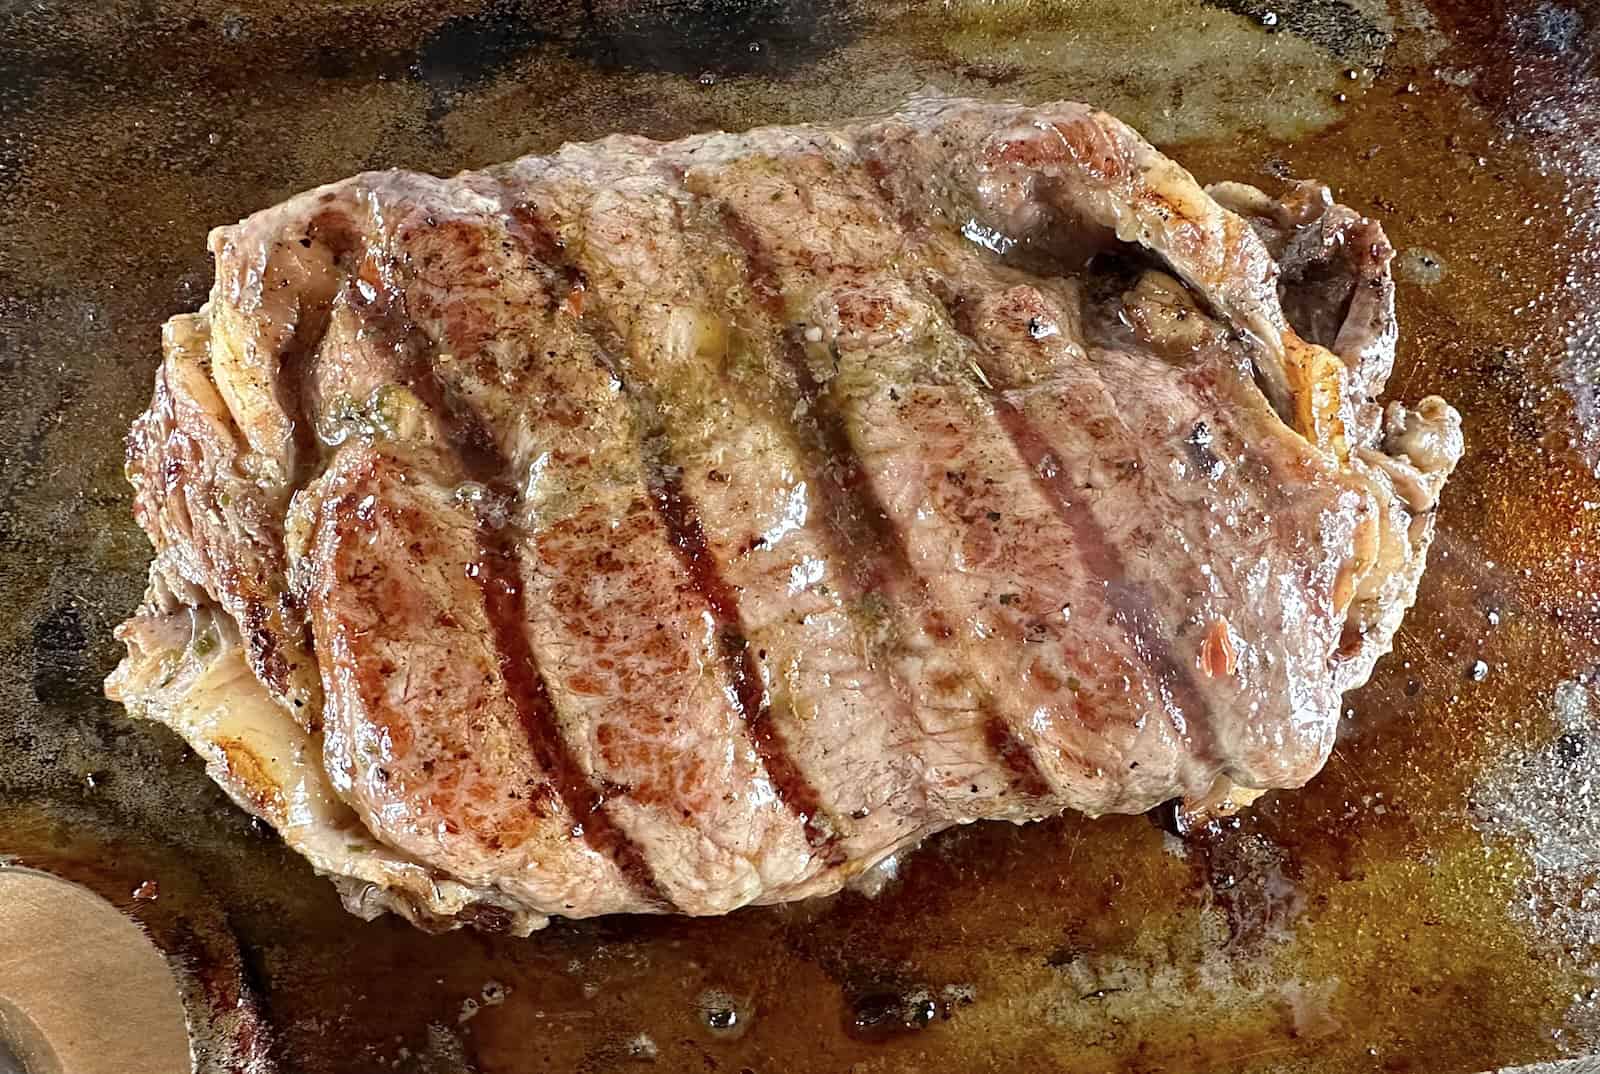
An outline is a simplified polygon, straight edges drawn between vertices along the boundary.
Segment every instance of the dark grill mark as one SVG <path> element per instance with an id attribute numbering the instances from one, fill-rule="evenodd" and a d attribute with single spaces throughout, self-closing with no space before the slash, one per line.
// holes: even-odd
<path id="1" fill-rule="evenodd" d="M 612 861 L 651 907 L 673 910 L 640 849 L 604 810 L 602 798 L 586 776 L 561 734 L 554 703 L 525 633 L 526 613 L 519 573 L 519 547 L 514 529 L 492 530 L 480 516 L 477 531 L 477 574 L 501 674 L 530 748 L 573 821 L 573 835 Z M 431 343 L 404 314 L 402 297 L 383 287 L 373 301 L 360 307 L 373 325 L 390 336 L 390 342 L 407 355 L 405 385 L 441 420 L 464 473 L 504 499 L 516 495 L 503 476 L 509 467 L 477 413 L 451 395 L 436 374 Z"/>
<path id="2" fill-rule="evenodd" d="M 1034 482 L 1073 535 L 1078 556 L 1092 575 L 1105 581 L 1104 595 L 1138 659 L 1153 672 L 1177 727 L 1198 758 L 1211 758 L 1211 713 L 1191 673 L 1173 657 L 1147 590 L 1127 578 L 1124 561 L 1086 506 L 1073 503 L 1073 488 L 1057 462 L 1058 456 L 1050 442 L 1025 415 L 996 391 L 987 393 L 1000 424 L 1029 468 Z"/>
<path id="3" fill-rule="evenodd" d="M 852 521 L 866 528 L 865 541 L 853 542 L 870 550 L 865 557 L 849 557 L 852 573 L 864 592 L 893 587 L 924 589 L 905 555 L 902 538 L 877 495 L 849 438 L 846 421 L 815 379 L 799 341 L 792 333 L 782 332 L 780 354 L 793 373 L 806 412 L 812 416 L 824 460 L 815 477 L 825 508 L 822 514 L 833 526 Z M 744 253 L 752 290 L 775 322 L 785 323 L 782 287 L 757 234 L 731 206 L 723 206 L 722 222 Z M 832 543 L 840 549 L 850 548 L 852 543 L 839 534 Z"/>
<path id="4" fill-rule="evenodd" d="M 526 615 L 518 569 L 518 549 L 514 536 L 505 531 L 494 535 L 480 525 L 477 581 L 481 589 L 502 676 L 530 747 L 541 769 L 547 774 L 573 820 L 574 832 L 597 852 L 610 858 L 641 894 L 656 907 L 671 909 L 640 849 L 604 810 L 600 796 L 582 771 L 560 733 L 555 707 L 527 639 L 525 628 Z"/>
<path id="5" fill-rule="evenodd" d="M 641 452 L 651 501 L 694 588 L 714 616 L 718 633 L 718 655 L 732 684 L 735 703 L 747 733 L 782 802 L 802 823 L 809 845 L 823 853 L 830 865 L 844 860 L 835 826 L 826 816 L 819 792 L 790 754 L 774 723 L 769 696 L 761 681 L 755 656 L 742 630 L 737 593 L 725 580 L 708 546 L 698 514 L 681 481 L 680 471 L 656 451 Z M 582 281 L 582 271 L 567 258 L 561 241 L 532 205 L 520 201 L 511 206 L 512 234 L 529 252 L 577 283 Z M 621 341 L 600 338 L 595 313 L 578 319 L 602 354 L 623 354 Z M 651 415 L 643 440 L 647 446 L 667 442 L 659 420 Z M 632 395 L 628 382 L 612 363 L 612 372 Z"/>
<path id="6" fill-rule="evenodd" d="M 908 560 L 902 536 L 876 493 L 850 440 L 845 419 L 816 381 L 798 339 L 787 331 L 782 337 L 781 354 L 792 371 L 807 413 L 813 416 L 824 461 L 815 474 L 818 493 L 824 507 L 821 516 L 829 522 L 830 544 L 839 551 L 865 547 L 867 555 L 839 556 L 851 565 L 851 572 L 862 592 L 912 593 L 931 606 L 926 580 L 918 575 Z M 1012 773 L 1013 786 L 1021 793 L 1042 798 L 1050 795 L 1051 787 L 1024 743 L 986 697 L 980 703 L 986 740 L 997 759 Z M 780 326 L 785 320 L 781 284 L 756 232 L 732 207 L 723 206 L 722 222 L 744 253 L 752 290 Z M 865 541 L 851 542 L 840 531 L 842 522 L 853 519 L 866 527 Z M 943 621 L 936 608 L 931 617 Z"/>
<path id="7" fill-rule="evenodd" d="M 950 325 L 963 336 L 989 387 L 977 389 L 989 400 L 1004 431 L 1028 466 L 1034 482 L 1075 537 L 1079 557 L 1090 572 L 1105 581 L 1105 597 L 1139 660 L 1152 671 L 1177 729 L 1199 759 L 1213 758 L 1211 713 L 1191 674 L 1172 657 L 1148 592 L 1128 579 L 1121 556 L 1087 509 L 1073 505 L 1071 484 L 1055 463 L 1058 457 L 1051 443 L 1022 412 L 1003 398 L 1007 386 L 997 372 L 981 361 L 983 347 L 972 334 L 960 288 L 949 282 L 945 287 L 931 287 L 928 292 L 940 304 Z M 882 163 L 867 168 L 872 187 L 888 211 L 898 208 Z M 1209 431 L 1191 445 L 1209 452 Z"/>
<path id="8" fill-rule="evenodd" d="M 755 659 L 741 628 L 736 592 L 724 579 L 708 547 L 701 524 L 674 468 L 650 466 L 648 480 L 652 501 L 669 532 L 671 542 L 697 591 L 705 600 L 717 623 L 719 655 L 732 681 L 736 703 L 752 741 L 782 801 L 803 823 L 808 843 L 814 848 L 830 848 L 830 865 L 842 860 L 842 855 L 832 851 L 838 838 L 825 818 L 819 792 L 800 769 L 774 725 L 769 697 L 762 684 Z"/>

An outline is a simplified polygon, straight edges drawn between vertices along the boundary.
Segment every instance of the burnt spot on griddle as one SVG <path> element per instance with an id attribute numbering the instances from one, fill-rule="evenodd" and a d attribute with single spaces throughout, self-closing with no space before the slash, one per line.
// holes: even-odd
<path id="1" fill-rule="evenodd" d="M 1249 18 L 1267 33 L 1290 33 L 1314 43 L 1345 62 L 1365 65 L 1379 62 L 1392 42 L 1393 34 L 1379 25 L 1371 16 L 1345 0 L 1303 0 L 1288 4 L 1280 0 L 1205 0 L 1210 6 Z"/>
<path id="2" fill-rule="evenodd" d="M 309 52 L 306 62 L 312 72 L 323 79 L 354 80 L 361 81 L 402 77 L 412 68 L 413 62 L 407 53 L 396 49 L 374 48 L 364 42 L 358 45 L 337 41 L 330 41 L 317 46 Z"/>
<path id="3" fill-rule="evenodd" d="M 514 918 L 510 911 L 490 903 L 482 902 L 474 902 L 462 908 L 458 915 L 463 921 L 482 932 L 490 934 L 503 934 L 509 932 L 514 922 Z"/>
<path id="4" fill-rule="evenodd" d="M 448 19 L 435 29 L 420 45 L 410 69 L 413 76 L 436 94 L 448 94 L 485 82 L 549 38 L 549 31 L 536 22 L 541 12 L 537 6 L 517 0 L 492 0 L 477 11 Z"/>
<path id="5" fill-rule="evenodd" d="M 1515 42 L 1528 51 L 1545 58 L 1582 60 L 1585 41 L 1585 20 L 1583 15 L 1574 8 L 1547 1 L 1530 5 L 1510 18 L 1510 28 Z"/>
<path id="6" fill-rule="evenodd" d="M 92 43 L 61 32 L 55 11 L 33 5 L 4 5 L 0 10 L 0 102 L 0 116 L 15 117 L 48 105 L 44 91 L 52 82 L 80 77 L 101 67 L 88 58 Z M 9 180 L 25 157 L 25 138 L 0 139 L 0 180 Z"/>
<path id="7" fill-rule="evenodd" d="M 195 918 L 181 917 L 172 924 L 164 945 L 169 956 L 185 968 L 185 978 L 194 994 L 186 998 L 192 1017 L 198 1016 L 202 1025 L 228 1025 L 227 1042 L 231 1058 L 242 1070 L 254 1067 L 272 1069 L 278 1048 L 275 1012 L 272 1004 L 274 980 L 263 948 L 240 941 L 241 927 L 234 914 L 224 910 L 220 915 L 204 914 Z"/>
<path id="8" fill-rule="evenodd" d="M 1570 765 L 1574 764 L 1589 752 L 1589 744 L 1583 736 L 1576 732 L 1566 732 L 1555 739 L 1555 755 L 1562 764 Z"/>
<path id="9" fill-rule="evenodd" d="M 33 667 L 32 685 L 35 698 L 43 704 L 73 706 L 91 703 L 99 697 L 100 687 L 95 667 L 91 666 L 89 641 L 78 605 L 68 599 L 37 619 L 32 628 Z"/>
<path id="10" fill-rule="evenodd" d="M 1009 86 L 1018 81 L 1025 73 L 1023 68 L 1017 65 L 997 62 L 980 62 L 968 64 L 957 69 L 961 76 L 981 81 L 992 88 Z"/>
<path id="11" fill-rule="evenodd" d="M 940 1002 L 928 987 L 915 986 L 896 990 L 871 991 L 851 998 L 848 1009 L 847 1033 L 856 1039 L 871 1042 L 877 1042 L 925 1028 L 941 1016 L 949 1017 L 949 1007 Z"/>
<path id="12" fill-rule="evenodd" d="M 1171 835 L 1181 837 L 1186 834 L 1188 830 L 1183 809 L 1183 800 L 1179 798 L 1171 798 L 1148 810 L 1144 815 L 1152 825 Z"/>
<path id="13" fill-rule="evenodd" d="M 1473 348 L 1463 376 L 1458 377 L 1454 384 L 1461 408 L 1467 413 L 1491 412 L 1504 415 L 1503 431 L 1512 438 L 1531 445 L 1543 443 L 1549 432 L 1549 392 L 1540 382 L 1538 371 L 1530 366 L 1525 357 L 1503 346 L 1491 345 Z"/>
<path id="14" fill-rule="evenodd" d="M 607 70 L 634 70 L 694 76 L 758 76 L 772 78 L 806 68 L 855 39 L 859 29 L 852 6 L 840 0 L 825 0 L 810 5 L 773 0 L 740 3 L 736 0 L 688 0 L 682 3 L 655 5 L 585 5 L 587 18 L 568 46 L 571 54 Z"/>
<path id="15" fill-rule="evenodd" d="M 858 915 L 853 913 L 821 919 L 807 919 L 782 934 L 792 957 L 814 968 L 837 993 L 840 1027 L 848 1038 L 867 1044 L 887 1043 L 929 1027 L 933 1022 L 951 1019 L 959 1009 L 973 1004 L 975 992 L 971 984 L 942 983 L 914 965 L 897 937 L 858 932 L 849 922 Z M 858 906 L 857 896 L 845 895 L 849 905 Z"/>

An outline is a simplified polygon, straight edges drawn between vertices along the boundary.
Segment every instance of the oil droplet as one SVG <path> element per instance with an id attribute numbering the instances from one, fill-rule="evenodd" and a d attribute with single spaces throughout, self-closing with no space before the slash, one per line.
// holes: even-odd
<path id="1" fill-rule="evenodd" d="M 1261 14 L 1259 18 L 1260 24 L 1270 32 L 1277 32 L 1280 28 L 1280 19 L 1277 13 L 1272 11 L 1266 11 Z"/>
<path id="2" fill-rule="evenodd" d="M 742 1037 L 750 1027 L 751 1013 L 748 1007 L 726 991 L 713 989 L 701 993 L 696 1004 L 704 1025 L 717 1037 L 730 1040 Z"/>
<path id="3" fill-rule="evenodd" d="M 717 82 L 717 77 L 715 73 L 710 71 L 705 71 L 700 74 L 698 78 L 698 84 L 704 87 L 709 87 L 714 86 Z"/>
<path id="4" fill-rule="evenodd" d="M 1473 682 L 1481 682 L 1485 680 L 1489 673 L 1489 665 L 1484 661 L 1480 659 L 1472 664 L 1469 670 L 1469 676 Z"/>
<path id="5" fill-rule="evenodd" d="M 938 1006 L 930 996 L 911 1001 L 908 1011 L 909 1016 L 907 1024 L 914 1028 L 923 1028 L 932 1022 L 938 1014 Z"/>
<path id="6" fill-rule="evenodd" d="M 1412 247 L 1404 251 L 1398 259 L 1398 268 L 1401 276 L 1410 281 L 1427 287 L 1439 283 L 1448 273 L 1441 257 L 1432 250 L 1420 247 Z"/>
<path id="7" fill-rule="evenodd" d="M 882 1040 L 894 1035 L 921 1030 L 933 1022 L 941 1012 L 941 1004 L 927 988 L 915 988 L 904 992 L 873 992 L 861 996 L 852 1004 L 850 1030 L 857 1038 L 872 1041 Z"/>
<path id="8" fill-rule="evenodd" d="M 159 896 L 159 886 L 156 880 L 146 880 L 138 885 L 132 892 L 132 898 L 138 901 L 155 901 Z"/>

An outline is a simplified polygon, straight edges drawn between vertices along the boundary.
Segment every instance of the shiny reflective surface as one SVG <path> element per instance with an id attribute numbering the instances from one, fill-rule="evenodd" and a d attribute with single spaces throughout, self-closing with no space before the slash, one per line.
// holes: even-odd
<path id="1" fill-rule="evenodd" d="M 704 6 L 594 10 L 390 4 L 342 15 L 292 6 L 34 5 L 5 15 L 0 273 L 0 373 L 13 404 L 0 418 L 5 633 L 0 636 L 0 852 L 83 881 L 134 914 L 194 968 L 190 997 L 226 1021 L 204 1046 L 214 1069 L 518 1071 L 528 1069 L 902 1070 L 919 1068 L 1473 1070 L 1600 1047 L 1597 663 L 1597 369 L 1596 45 L 1600 11 L 1571 4 L 1424 6 L 1375 4 L 1010 4 L 866 15 L 843 4 L 749 6 L 735 19 Z M 225 801 L 167 733 L 127 722 L 97 692 L 116 655 L 109 628 L 137 601 L 148 548 L 128 517 L 119 438 L 147 397 L 161 319 L 197 304 L 210 280 L 203 233 L 312 184 L 389 163 L 446 173 L 622 128 L 662 136 L 887 108 L 928 82 L 953 93 L 1092 100 L 1136 125 L 1205 180 L 1316 177 L 1383 222 L 1402 257 L 1397 397 L 1444 393 L 1467 416 L 1468 455 L 1446 494 L 1431 569 L 1396 651 L 1357 695 L 1331 765 L 1305 792 L 1272 794 L 1232 827 L 1183 848 L 1143 818 L 977 827 L 946 835 L 906 861 L 882 893 L 701 921 L 624 919 L 558 927 L 526 941 L 420 934 L 393 920 L 366 925 L 343 913 L 329 887 Z M 158 899 L 132 899 L 144 880 L 159 881 Z"/>

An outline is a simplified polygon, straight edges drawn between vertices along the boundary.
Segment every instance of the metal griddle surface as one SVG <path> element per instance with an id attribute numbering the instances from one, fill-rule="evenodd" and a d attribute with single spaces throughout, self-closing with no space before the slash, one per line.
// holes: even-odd
<path id="1" fill-rule="evenodd" d="M 208 1069 L 363 1072 L 1002 1070 L 1472 1071 L 1600 1049 L 1600 480 L 1600 321 L 1600 7 L 1548 0 L 1519 5 L 1368 0 L 873 4 L 362 0 L 334 4 L 39 0 L 0 8 L 0 787 L 0 855 L 86 883 L 135 916 L 180 964 Z M 130 520 L 120 438 L 148 396 L 161 320 L 200 303 L 210 283 L 205 231 L 317 183 L 389 165 L 447 173 L 625 129 L 658 137 L 884 110 L 925 86 L 966 94 L 1090 100 L 1126 118 L 1205 180 L 1317 177 L 1384 223 L 1397 247 L 1403 336 L 1392 391 L 1406 400 L 1441 392 L 1465 413 L 1470 452 L 1449 489 L 1421 602 L 1371 684 L 1353 695 L 1335 758 L 1305 792 L 1273 794 L 1234 826 L 1182 846 L 1144 817 L 977 826 L 940 837 L 908 860 L 886 892 L 705 920 L 621 919 L 558 925 L 528 940 L 420 933 L 392 919 L 367 925 L 343 913 L 330 887 L 224 799 L 171 733 L 125 719 L 97 685 L 119 655 L 109 631 L 138 600 L 149 548 Z"/>

